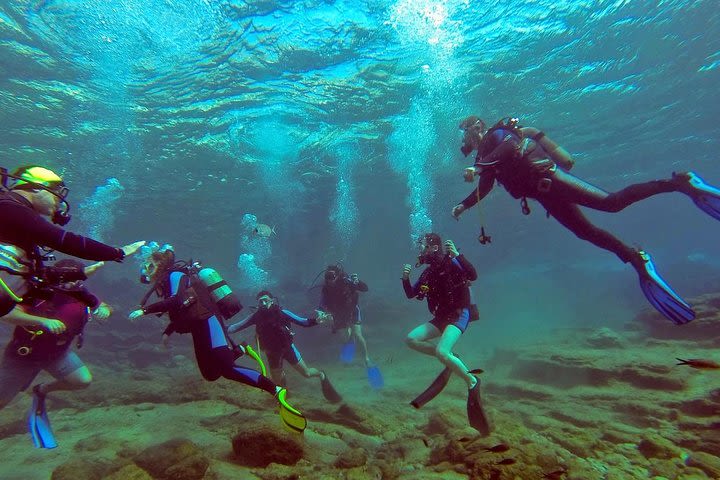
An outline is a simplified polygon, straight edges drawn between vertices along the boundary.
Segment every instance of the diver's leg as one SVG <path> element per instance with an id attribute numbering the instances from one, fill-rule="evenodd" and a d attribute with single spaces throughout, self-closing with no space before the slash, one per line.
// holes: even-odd
<path id="1" fill-rule="evenodd" d="M 88 368 L 82 361 L 75 352 L 69 351 L 45 369 L 57 380 L 46 384 L 40 384 L 37 388 L 43 396 L 51 392 L 61 390 L 77 390 L 86 388 L 92 383 L 92 375 Z"/>
<path id="2" fill-rule="evenodd" d="M 17 394 L 27 389 L 40 371 L 43 368 L 35 362 L 28 361 L 7 350 L 0 361 L 0 410 L 12 401 Z"/>
<path id="3" fill-rule="evenodd" d="M 462 378 L 467 384 L 469 389 L 475 385 L 476 377 L 469 373 L 467 367 L 462 360 L 453 354 L 452 350 L 462 334 L 467 327 L 469 320 L 469 312 L 467 308 L 463 309 L 457 320 L 446 326 L 436 348 L 436 356 L 444 365 L 452 370 L 452 372 Z"/>
<path id="4" fill-rule="evenodd" d="M 632 204 L 657 194 L 680 191 L 680 186 L 676 180 L 658 180 L 630 185 L 616 192 L 609 193 L 558 168 L 553 175 L 549 195 L 557 199 L 562 199 L 567 202 L 606 212 L 618 212 Z"/>
<path id="5" fill-rule="evenodd" d="M 429 340 L 438 337 L 441 333 L 436 326 L 429 322 L 416 327 L 406 336 L 406 344 L 412 349 L 431 356 L 435 356 L 436 348 L 434 344 L 427 341 Z"/>
<path id="6" fill-rule="evenodd" d="M 362 333 L 362 328 L 360 323 L 356 323 L 350 327 L 352 332 L 352 335 L 356 342 L 360 347 L 361 352 L 365 361 L 366 366 L 371 366 L 371 361 L 368 352 L 367 343 Z"/>
<path id="7" fill-rule="evenodd" d="M 539 199 L 540 203 L 545 207 L 548 213 L 569 230 L 573 232 L 578 238 L 590 242 L 599 247 L 614 253 L 625 263 L 632 262 L 639 258 L 637 251 L 625 244 L 612 234 L 595 226 L 586 218 L 577 205 L 560 200 L 544 197 Z"/>
<path id="8" fill-rule="evenodd" d="M 213 316 L 201 323 L 198 328 L 193 330 L 193 338 L 196 345 L 196 357 L 204 377 L 209 380 L 214 380 L 221 376 L 225 378 L 264 390 L 273 395 L 277 392 L 277 387 L 274 382 L 256 370 L 249 368 L 235 365 L 235 356 L 222 325 L 217 317 Z M 198 347 L 198 343 L 203 340 L 207 343 Z"/>

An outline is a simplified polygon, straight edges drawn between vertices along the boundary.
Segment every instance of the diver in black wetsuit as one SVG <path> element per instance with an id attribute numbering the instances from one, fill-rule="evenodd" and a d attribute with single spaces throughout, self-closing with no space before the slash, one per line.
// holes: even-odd
<path id="1" fill-rule="evenodd" d="M 98 261 L 121 261 L 138 250 L 145 243 L 141 241 L 118 248 L 69 232 L 47 221 L 44 217 L 51 218 L 53 223 L 63 226 L 70 221 L 68 198 L 68 191 L 61 177 L 45 167 L 31 165 L 19 168 L 10 175 L 3 173 L 2 186 L 6 188 L 7 177 L 13 178 L 16 182 L 6 191 L 0 191 L 0 288 L 0 315 L 4 321 L 18 325 L 40 325 L 53 333 L 61 333 L 64 328 L 61 321 L 30 315 L 17 306 L 30 290 L 29 278 L 42 276 L 44 258 L 39 247 L 53 249 L 76 257 Z"/>
<path id="2" fill-rule="evenodd" d="M 222 377 L 263 390 L 274 396 L 292 417 L 289 423 L 286 416 L 281 415 L 288 426 L 299 431 L 304 430 L 306 423 L 302 414 L 289 405 L 285 399 L 287 391 L 256 370 L 234 364 L 236 358 L 245 353 L 245 349 L 232 343 L 228 336 L 224 323 L 225 317 L 213 306 L 209 305 L 198 290 L 199 286 L 191 283 L 190 277 L 185 269 L 176 266 L 174 251 L 168 246 L 153 252 L 145 262 L 142 278 L 143 283 L 150 283 L 154 285 L 150 293 L 155 292 L 162 300 L 135 310 L 129 314 L 129 319 L 133 320 L 143 315 L 167 313 L 171 321 L 163 333 L 163 343 L 167 343 L 169 336 L 175 332 L 182 334 L 191 333 L 197 364 L 202 375 L 207 381 L 214 381 Z M 238 302 L 235 314 L 243 307 Z"/>
<path id="3" fill-rule="evenodd" d="M 607 212 L 618 212 L 634 203 L 654 195 L 670 192 L 682 192 L 691 197 L 700 208 L 720 221 L 720 191 L 706 184 L 692 172 L 673 174 L 672 178 L 631 185 L 614 193 L 606 192 L 569 173 L 574 163 L 569 153 L 550 139 L 541 131 L 532 127 L 520 127 L 515 119 L 502 120 L 490 129 L 477 116 L 469 116 L 459 125 L 464 134 L 461 152 L 466 156 L 477 149 L 474 166 L 465 169 L 464 178 L 470 183 L 477 174 L 479 178 L 477 188 L 451 211 L 456 220 L 467 209 L 481 201 L 493 188 L 496 180 L 514 197 L 522 199 L 523 213 L 528 214 L 527 198 L 536 199 L 554 218 L 580 238 L 614 253 L 625 263 L 630 263 L 639 274 L 642 288 L 649 301 L 662 313 L 677 325 L 694 320 L 695 313 L 658 275 L 648 254 L 630 247 L 610 233 L 593 225 L 580 210 L 579 206 Z"/>
<path id="4" fill-rule="evenodd" d="M 285 360 L 297 371 L 306 378 L 319 377 L 325 393 L 327 386 L 322 384 L 329 382 L 325 372 L 307 365 L 293 341 L 294 333 L 291 328 L 292 324 L 309 327 L 321 324 L 333 317 L 322 311 L 316 311 L 316 318 L 305 318 L 281 307 L 276 298 L 268 290 L 261 290 L 256 296 L 258 303 L 258 309 L 251 315 L 227 328 L 229 333 L 236 333 L 254 325 L 259 346 L 266 354 L 271 375 L 274 381 L 281 385 L 286 385 L 286 377 L 283 367 Z"/>

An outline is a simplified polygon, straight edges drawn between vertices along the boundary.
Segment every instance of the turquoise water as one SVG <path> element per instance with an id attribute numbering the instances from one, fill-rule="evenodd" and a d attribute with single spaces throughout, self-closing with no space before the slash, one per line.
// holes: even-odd
<path id="1" fill-rule="evenodd" d="M 470 191 L 459 175 L 467 162 L 460 154 L 459 120 L 474 113 L 491 123 L 503 116 L 518 116 L 524 124 L 537 126 L 575 156 L 574 173 L 608 190 L 693 168 L 709 181 L 720 184 L 719 146 L 720 12 L 711 1 L 474 1 L 470 0 L 328 1 L 237 1 L 168 0 L 4 1 L 0 1 L 0 165 L 10 168 L 37 162 L 61 172 L 70 186 L 74 220 L 68 227 L 118 246 L 141 238 L 174 244 L 180 256 L 199 258 L 217 267 L 249 302 L 260 283 L 270 285 L 295 307 L 312 309 L 314 297 L 305 291 L 322 267 L 341 260 L 371 285 L 367 302 L 399 309 L 406 305 L 398 284 L 402 264 L 415 260 L 414 235 L 431 229 L 453 239 L 479 270 L 475 293 L 490 322 L 473 343 L 482 346 L 519 340 L 531 343 L 557 325 L 622 325 L 646 305 L 633 272 L 612 255 L 578 240 L 533 204 L 530 217 L 500 188 L 455 223 L 449 210 Z M 691 296 L 718 290 L 720 227 L 682 195 L 663 195 L 613 215 L 590 212 L 590 218 L 628 242 L 651 251 L 661 272 L 681 294 Z M 136 265 L 130 263 L 102 273 L 104 293 L 129 311 L 142 290 L 135 286 Z M 252 238 L 246 213 L 277 231 L 267 239 Z M 493 237 L 493 245 L 481 246 L 476 240 L 481 221 Z M 406 319 L 398 329 L 397 346 L 412 323 Z"/>

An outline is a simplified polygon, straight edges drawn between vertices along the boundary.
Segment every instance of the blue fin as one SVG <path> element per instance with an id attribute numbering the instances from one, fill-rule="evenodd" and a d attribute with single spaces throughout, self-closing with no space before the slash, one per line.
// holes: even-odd
<path id="1" fill-rule="evenodd" d="M 372 388 L 377 389 L 381 389 L 384 385 L 384 380 L 380 370 L 377 366 L 373 365 L 367 367 L 367 372 L 368 380 Z"/>
<path id="2" fill-rule="evenodd" d="M 31 437 L 36 448 L 44 448 L 51 449 L 57 447 L 57 443 L 53 434 L 45 406 L 45 397 L 35 392 L 32 394 L 32 404 L 28 419 L 28 426 Z"/>
<path id="3" fill-rule="evenodd" d="M 677 325 L 682 325 L 690 322 L 695 319 L 695 312 L 658 274 L 650 257 L 647 253 L 640 251 L 639 253 L 643 261 L 643 271 L 639 272 L 640 277 L 639 279 L 642 290 L 649 302 L 661 313 L 671 321 Z"/>
<path id="4" fill-rule="evenodd" d="M 720 189 L 705 183 L 698 175 L 693 172 L 689 172 L 682 175 L 687 175 L 687 180 L 690 188 L 688 194 L 692 199 L 696 206 L 715 219 L 720 221 Z"/>
<path id="5" fill-rule="evenodd" d="M 340 360 L 344 363 L 350 363 L 353 361 L 355 353 L 355 345 L 354 341 L 350 341 L 343 344 L 340 355 Z"/>

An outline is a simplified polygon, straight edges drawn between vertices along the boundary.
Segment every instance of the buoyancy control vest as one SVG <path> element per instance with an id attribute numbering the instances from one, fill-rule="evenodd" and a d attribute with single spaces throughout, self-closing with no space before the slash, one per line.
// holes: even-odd
<path id="1" fill-rule="evenodd" d="M 427 298 L 428 309 L 433 315 L 440 316 L 447 315 L 460 309 L 467 308 L 471 310 L 471 321 L 479 318 L 477 307 L 473 302 L 470 290 L 471 283 L 460 266 L 455 264 L 449 257 L 445 256 L 440 264 L 428 267 L 422 272 L 418 280 L 420 290 L 417 299 L 422 300 Z"/>
<path id="2" fill-rule="evenodd" d="M 538 146 L 538 142 L 543 135 L 541 131 L 532 137 L 526 137 L 516 118 L 503 118 L 486 132 L 479 147 L 475 162 L 475 166 L 485 169 L 492 168 L 495 172 L 497 181 L 515 198 L 536 195 L 543 187 L 543 179 L 556 168 L 555 162 L 545 155 L 532 155 Z"/>

